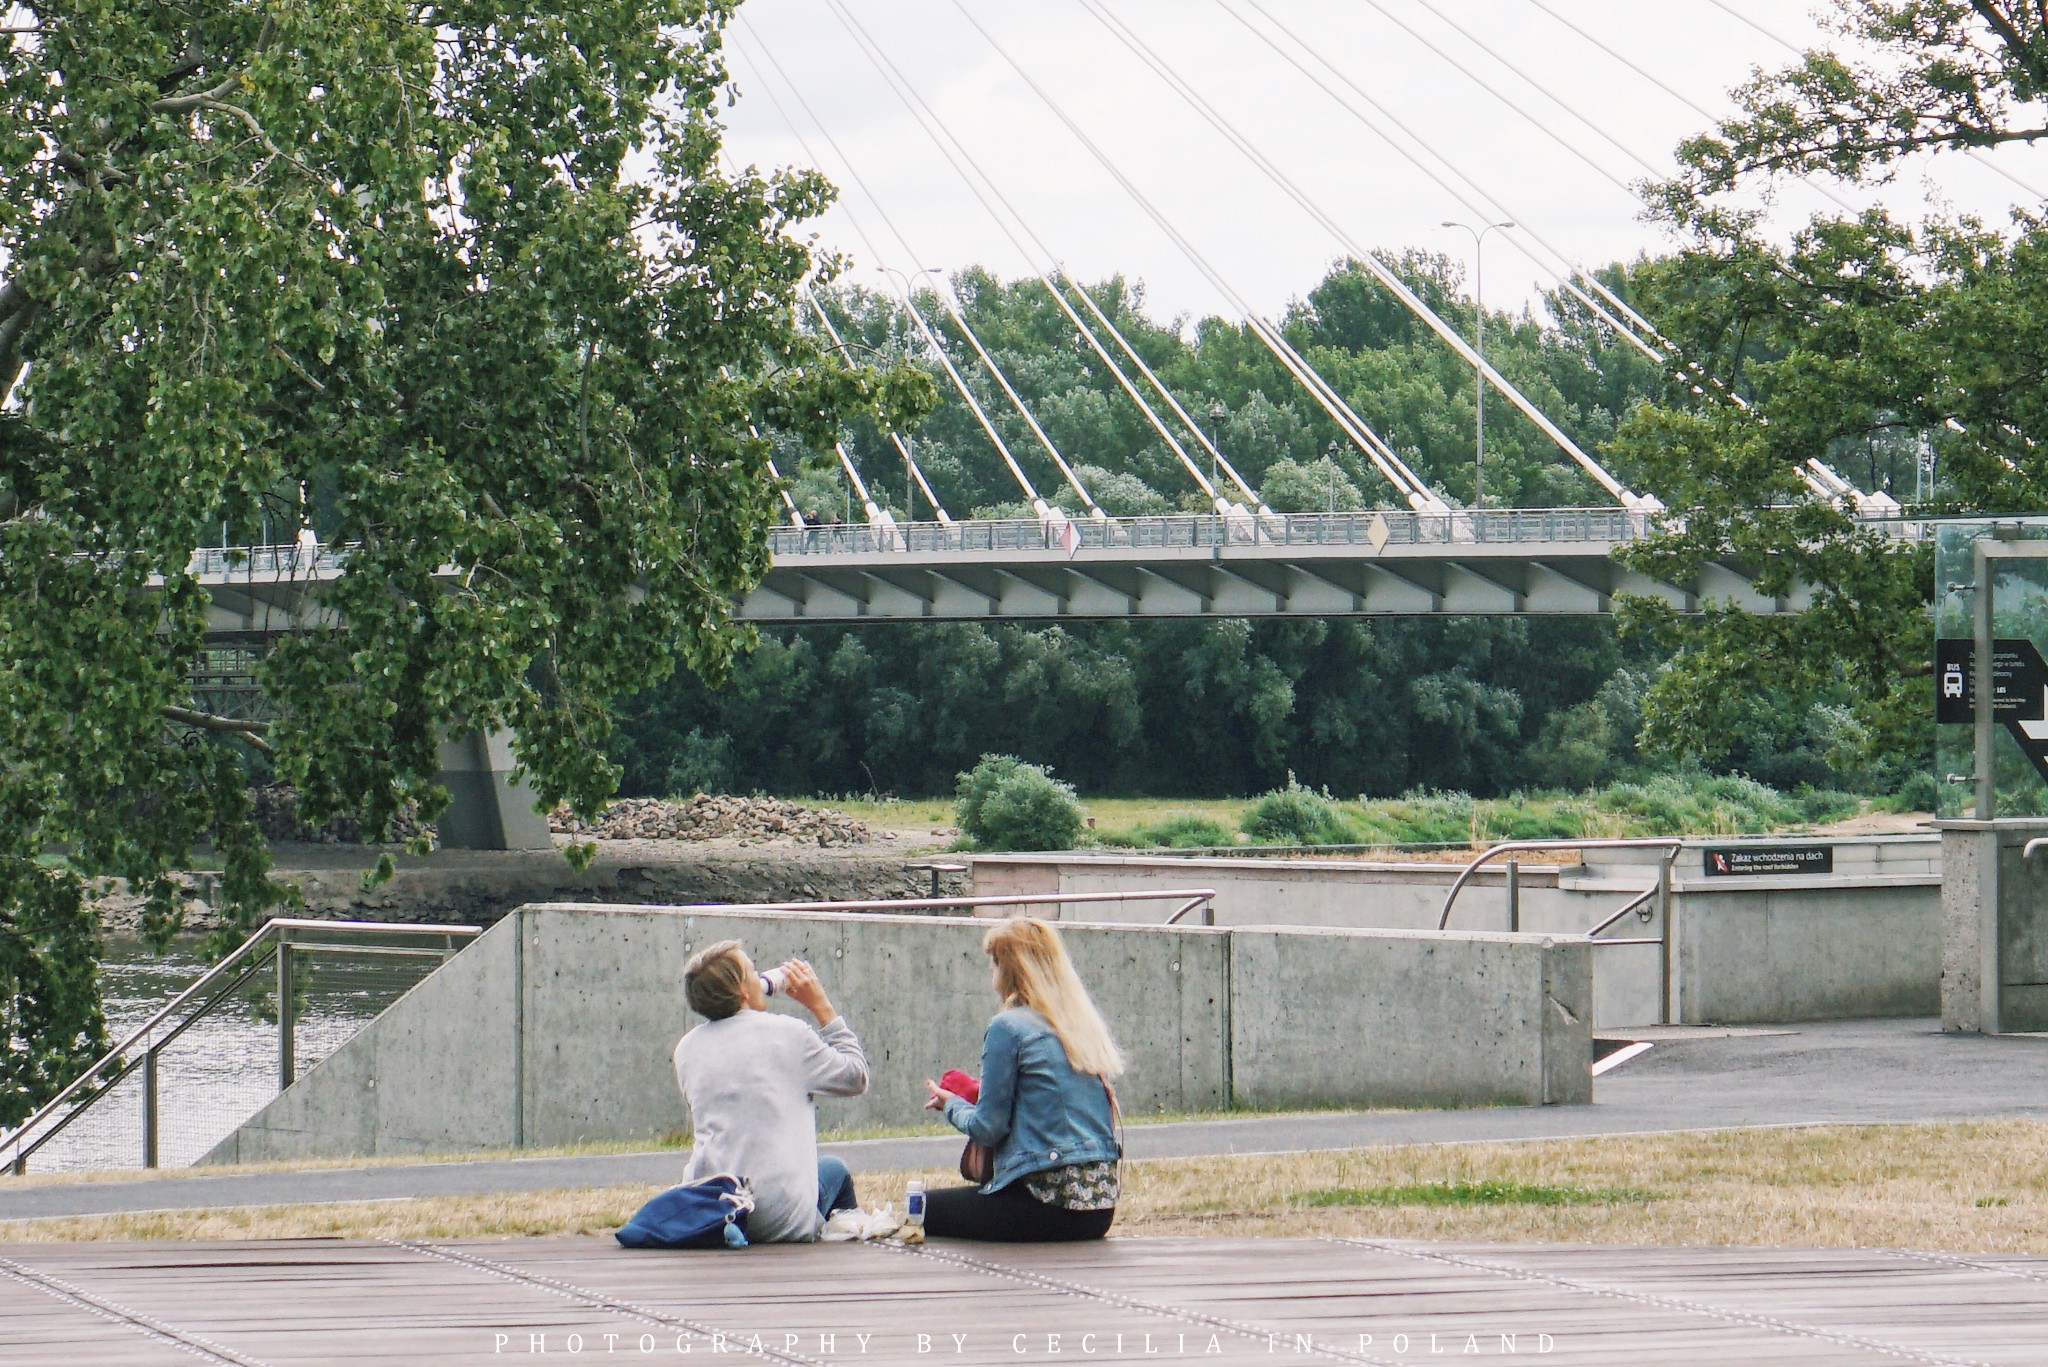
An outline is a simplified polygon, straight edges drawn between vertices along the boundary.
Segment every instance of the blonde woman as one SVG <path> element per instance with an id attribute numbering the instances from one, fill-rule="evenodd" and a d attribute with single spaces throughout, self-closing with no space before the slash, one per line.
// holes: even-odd
<path id="1" fill-rule="evenodd" d="M 942 1110 L 952 1126 L 993 1151 L 993 1174 L 987 1185 L 929 1192 L 925 1227 L 927 1235 L 1005 1241 L 1070 1241 L 1102 1238 L 1113 1221 L 1119 1189 L 1120 1148 L 1110 1081 L 1124 1070 L 1122 1057 L 1051 924 L 1022 917 L 1002 922 L 988 932 L 982 945 L 991 958 L 993 988 L 1004 1005 L 985 1031 L 978 1101 L 972 1102 L 929 1081 L 928 1108 Z"/>

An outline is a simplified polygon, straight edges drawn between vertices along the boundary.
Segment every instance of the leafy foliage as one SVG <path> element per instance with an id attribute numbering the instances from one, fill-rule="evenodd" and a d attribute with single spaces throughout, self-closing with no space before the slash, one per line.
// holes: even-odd
<path id="1" fill-rule="evenodd" d="M 1135 834 L 1135 841 L 1144 846 L 1170 848 L 1217 848 L 1235 844 L 1235 838 L 1229 829 L 1213 819 L 1194 814 L 1181 814 L 1141 828 Z"/>
<path id="2" fill-rule="evenodd" d="M 1241 830 L 1254 841 L 1269 844 L 1296 845 L 1357 844 L 1361 835 L 1355 823 L 1324 794 L 1297 784 L 1291 777 L 1287 786 L 1259 797 L 1240 821 Z"/>
<path id="3" fill-rule="evenodd" d="M 430 819 L 444 802 L 435 750 L 449 732 L 511 728 L 539 798 L 593 809 L 618 777 L 605 752 L 614 701 L 682 666 L 714 678 L 729 668 L 743 637 L 729 622 L 730 598 L 760 574 L 776 505 L 761 430 L 821 444 L 850 416 L 880 404 L 913 413 L 931 393 L 922 376 L 854 370 L 821 353 L 792 320 L 797 283 L 818 264 L 789 229 L 829 201 L 818 177 L 721 174 L 717 112 L 727 0 L 591 0 L 570 10 L 523 0 L 423 7 L 405 0 L 264 4 L 209 0 L 185 5 L 16 5 L 0 54 L 0 690 L 0 1124 L 16 1119 L 104 1042 L 80 874 L 121 874 L 150 895 L 144 928 L 160 941 L 180 919 L 166 873 L 206 840 L 222 856 L 229 938 L 280 897 L 241 792 L 252 762 L 296 786 L 309 819 L 354 810 L 376 831 L 409 801 Z M 236 725 L 193 708 L 188 681 L 209 605 L 187 569 L 196 546 L 309 521 L 322 539 L 353 546 L 316 622 L 277 643 L 262 672 L 272 721 Z"/>
<path id="4" fill-rule="evenodd" d="M 2039 509 L 2048 497 L 2048 470 L 2033 453 L 2048 431 L 2039 376 L 2048 364 L 2048 226 L 2024 212 L 2003 232 L 1966 219 L 1904 224 L 1881 212 L 1818 218 L 1782 245 L 1765 237 L 1756 212 L 1738 207 L 1721 192 L 1767 187 L 1774 176 L 1815 173 L 1855 180 L 1888 176 L 1906 155 L 1961 151 L 2042 137 L 2048 108 L 2048 34 L 2040 8 L 1992 0 L 1835 0 L 1836 25 L 1870 55 L 1853 59 L 1820 50 L 1737 91 L 1740 114 L 1681 149 L 1686 172 L 1658 192 L 1664 216 L 1688 237 L 1685 251 L 1631 272 L 1629 289 L 1714 384 L 1677 386 L 1626 421 L 1619 446 L 1665 501 L 1686 514 L 1628 557 L 1649 573 L 1686 575 L 1717 556 L 1759 566 L 1761 592 L 1780 594 L 1797 578 L 1813 588 L 1814 607 L 1797 617 L 1755 617 L 1720 604 L 1695 622 L 1638 602 L 1626 621 L 1653 631 L 1678 654 L 1645 696 L 1646 743 L 1658 752 L 1725 761 L 1762 696 L 1799 708 L 1846 707 L 1867 768 L 1875 756 L 1925 757 L 1932 747 L 1926 697 L 1932 557 L 1857 528 L 1842 510 L 1805 499 L 1798 466 L 1816 456 L 1882 485 L 1904 456 L 1912 485 L 1924 485 L 1923 458 L 1936 466 L 1924 495 L 1940 509 L 1990 514 Z"/>
<path id="5" fill-rule="evenodd" d="M 1059 851 L 1075 847 L 1084 821 L 1074 787 L 1052 778 L 1045 768 L 1002 755 L 985 756 L 971 771 L 959 775 L 957 817 L 960 832 L 980 850 Z"/>

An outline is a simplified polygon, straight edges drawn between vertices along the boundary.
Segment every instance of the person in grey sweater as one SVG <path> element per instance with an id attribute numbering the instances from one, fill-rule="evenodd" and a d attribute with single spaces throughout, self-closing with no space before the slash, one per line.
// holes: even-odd
<path id="1" fill-rule="evenodd" d="M 784 994 L 811 1012 L 818 1028 L 766 1010 L 766 987 L 738 940 L 727 940 L 698 951 L 685 967 L 685 992 L 692 1008 L 708 1019 L 684 1035 L 673 1052 L 677 1081 L 691 1114 L 694 1136 L 685 1182 L 723 1174 L 747 1179 L 756 1198 L 746 1231 L 751 1242 L 816 1240 L 830 1212 L 856 1206 L 850 1174 L 841 1160 L 817 1155 L 815 1096 L 859 1096 L 868 1088 L 869 1072 L 862 1045 L 829 1000 L 814 970 L 800 958 L 786 962 Z"/>

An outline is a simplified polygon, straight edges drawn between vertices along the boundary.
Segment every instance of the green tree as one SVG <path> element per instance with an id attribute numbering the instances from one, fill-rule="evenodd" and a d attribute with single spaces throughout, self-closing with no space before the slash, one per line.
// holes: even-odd
<path id="1" fill-rule="evenodd" d="M 144 926 L 159 941 L 179 924 L 169 872 L 203 839 L 223 856 L 231 936 L 278 897 L 242 791 L 249 748 L 300 790 L 304 814 L 359 811 L 376 831 L 407 801 L 437 813 L 436 743 L 453 729 L 514 727 L 519 758 L 540 798 L 594 808 L 617 777 L 605 753 L 614 699 L 683 666 L 716 677 L 741 644 L 728 605 L 761 571 L 777 502 L 759 429 L 823 445 L 846 418 L 878 402 L 916 408 L 928 386 L 838 364 L 794 326 L 793 292 L 818 263 L 789 229 L 825 205 L 830 189 L 814 175 L 726 176 L 719 169 L 720 40 L 730 0 L 594 0 L 582 5 L 355 0 L 69 5 L 30 0 L 0 40 L 0 740 L 0 1124 L 18 1118 L 104 1043 L 95 985 L 96 934 L 82 904 L 80 873 L 125 875 L 150 897 Z M 274 719 L 258 732 L 195 713 L 186 681 L 208 608 L 187 567 L 198 544 L 296 520 L 304 488 L 321 538 L 353 548 L 324 601 L 335 617 L 277 642 L 262 676 Z"/>
<path id="2" fill-rule="evenodd" d="M 1347 512 L 1366 507 L 1364 497 L 1333 459 L 1325 455 L 1308 466 L 1284 459 L 1275 461 L 1264 470 L 1259 488 L 1267 505 L 1277 511 L 1292 513 Z"/>
<path id="3" fill-rule="evenodd" d="M 1882 445 L 1926 443 L 1940 458 L 1939 501 L 1979 514 L 2038 509 L 2048 493 L 2048 471 L 2032 453 L 2048 432 L 2048 409 L 2038 377 L 2048 365 L 2048 227 L 2024 213 L 2002 232 L 1964 218 L 1905 224 L 1882 212 L 1816 219 L 1784 244 L 1767 238 L 1757 216 L 1726 196 L 1790 174 L 1882 179 L 1907 154 L 1948 153 L 2041 137 L 2048 106 L 2048 24 L 2039 8 L 1992 0 L 1835 0 L 1835 25 L 1865 57 L 1819 50 L 1736 91 L 1739 114 L 1680 149 L 1685 173 L 1659 191 L 1663 214 L 1690 239 L 1678 257 L 1637 266 L 1628 283 L 1714 385 L 1678 387 L 1624 424 L 1622 445 L 1651 488 L 1686 516 L 1631 555 L 1641 568 L 1685 576 L 1713 556 L 1732 556 L 1762 568 L 1761 591 L 1782 593 L 1796 577 L 1814 589 L 1815 607 L 1796 617 L 1761 618 L 1717 606 L 1696 623 L 1638 605 L 1631 620 L 1655 627 L 1680 653 L 1647 696 L 1648 738 L 1664 751 L 1725 756 L 1758 695 L 1811 707 L 1843 693 L 1872 752 L 1925 755 L 1930 735 L 1924 696 L 1932 558 L 1857 527 L 1846 511 L 1807 499 L 1797 467 L 1814 456 L 1858 469 Z"/>

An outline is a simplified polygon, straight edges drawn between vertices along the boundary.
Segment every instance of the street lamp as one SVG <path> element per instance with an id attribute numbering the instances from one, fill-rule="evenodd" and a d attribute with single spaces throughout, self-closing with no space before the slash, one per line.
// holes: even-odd
<path id="1" fill-rule="evenodd" d="M 1486 388 L 1484 361 L 1483 247 L 1486 236 L 1494 231 L 1511 229 L 1517 226 L 1511 222 L 1489 223 L 1479 228 L 1457 221 L 1445 221 L 1439 226 L 1463 229 L 1473 236 L 1475 243 L 1474 267 L 1475 307 L 1475 351 L 1479 364 L 1475 367 L 1476 389 L 1476 439 L 1474 508 L 1483 505 L 1484 420 L 1484 396 Z"/>
<path id="2" fill-rule="evenodd" d="M 906 499 L 904 507 L 905 521 L 914 521 L 914 472 L 913 455 L 914 437 L 908 433 L 901 433 L 902 447 L 905 459 Z M 910 275 L 894 268 L 882 267 L 878 269 L 899 279 L 907 306 L 911 306 L 914 291 L 913 285 L 916 280 L 926 275 L 941 275 L 944 267 L 934 266 L 921 269 Z"/>
<path id="3" fill-rule="evenodd" d="M 1228 418 L 1229 412 L 1220 400 L 1212 404 L 1208 414 L 1211 425 L 1211 498 L 1217 497 L 1216 491 L 1219 487 L 1219 463 L 1221 439 L 1221 426 Z"/>
<path id="4" fill-rule="evenodd" d="M 1340 449 L 1338 442 L 1332 438 L 1326 449 L 1328 500 L 1327 512 L 1334 514 L 1334 487 L 1337 470 L 1337 459 Z"/>

